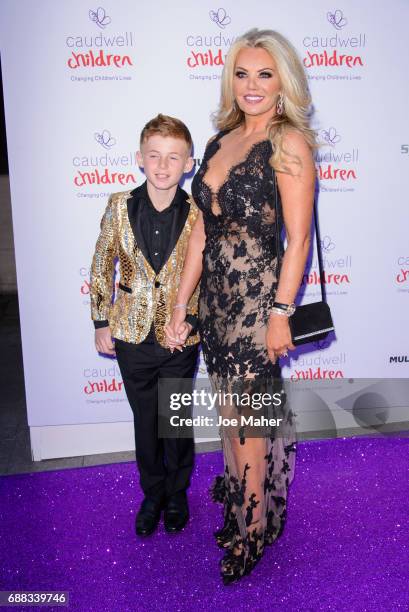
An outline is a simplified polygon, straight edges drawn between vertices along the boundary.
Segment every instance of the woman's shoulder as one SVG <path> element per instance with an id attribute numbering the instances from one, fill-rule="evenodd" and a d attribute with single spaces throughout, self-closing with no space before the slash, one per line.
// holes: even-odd
<path id="1" fill-rule="evenodd" d="M 311 154 L 311 148 L 306 137 L 302 132 L 302 131 L 292 126 L 285 127 L 282 140 L 283 148 L 288 150 L 290 153 L 298 155 L 303 154 Z"/>

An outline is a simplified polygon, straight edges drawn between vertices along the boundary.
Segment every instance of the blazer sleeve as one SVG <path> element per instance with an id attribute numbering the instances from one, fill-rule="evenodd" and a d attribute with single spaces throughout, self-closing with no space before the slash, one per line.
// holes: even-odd
<path id="1" fill-rule="evenodd" d="M 91 267 L 90 284 L 91 317 L 94 322 L 101 322 L 103 325 L 96 325 L 96 327 L 107 325 L 113 294 L 113 287 L 115 264 L 115 260 L 117 253 L 115 230 L 114 208 L 112 194 L 109 198 L 107 206 L 100 225 L 100 233 L 96 245 Z"/>

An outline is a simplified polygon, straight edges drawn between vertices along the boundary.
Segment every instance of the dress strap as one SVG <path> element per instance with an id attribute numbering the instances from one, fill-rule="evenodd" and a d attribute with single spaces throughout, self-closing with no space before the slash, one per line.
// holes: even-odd
<path id="1" fill-rule="evenodd" d="M 231 131 L 231 129 L 223 129 L 225 130 L 221 130 L 214 135 L 209 141 L 209 144 L 218 143 L 220 139 Z"/>

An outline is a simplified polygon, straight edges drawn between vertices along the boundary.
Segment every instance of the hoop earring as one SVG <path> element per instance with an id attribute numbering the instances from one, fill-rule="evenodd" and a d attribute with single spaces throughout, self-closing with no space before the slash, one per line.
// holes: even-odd
<path id="1" fill-rule="evenodd" d="M 282 93 L 280 92 L 277 103 L 276 108 L 276 112 L 278 115 L 282 115 L 284 111 L 284 98 Z"/>

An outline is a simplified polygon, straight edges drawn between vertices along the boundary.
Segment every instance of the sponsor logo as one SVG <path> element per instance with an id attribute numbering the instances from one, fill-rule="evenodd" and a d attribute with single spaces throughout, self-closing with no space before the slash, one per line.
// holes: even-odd
<path id="1" fill-rule="evenodd" d="M 123 388 L 123 382 L 113 378 L 111 379 L 104 379 L 97 381 L 88 381 L 84 386 L 83 390 L 86 395 L 91 395 L 97 393 L 105 393 L 122 392 Z"/>
<path id="2" fill-rule="evenodd" d="M 401 269 L 399 273 L 396 275 L 396 279 L 397 283 L 404 283 L 409 281 L 409 269 Z"/>
<path id="3" fill-rule="evenodd" d="M 70 77 L 72 81 L 79 81 L 128 80 L 132 78 L 129 74 L 123 74 L 124 69 L 132 67 L 135 63 L 131 52 L 134 45 L 134 37 L 133 32 L 129 31 L 117 33 L 108 33 L 106 28 L 112 24 L 112 19 L 101 6 L 95 9 L 89 9 L 88 14 L 89 20 L 96 26 L 94 31 L 90 34 L 68 34 L 65 39 L 65 45 L 71 53 L 67 58 L 66 63 L 70 73 L 77 70 L 81 73 L 83 69 L 92 69 L 92 73 L 85 76 L 74 74 Z M 111 69 L 109 74 L 99 74 L 107 68 Z"/>
<path id="4" fill-rule="evenodd" d="M 328 145 L 332 145 L 334 146 L 340 142 L 341 141 L 341 137 L 337 132 L 336 128 L 332 127 L 331 127 L 327 130 L 321 130 L 321 134 L 323 141 L 327 143 Z"/>
<path id="5" fill-rule="evenodd" d="M 133 170 L 137 165 L 136 152 L 122 153 L 124 152 L 117 153 L 112 151 L 117 143 L 116 138 L 114 138 L 109 130 L 103 129 L 104 130 L 94 132 L 94 140 L 106 153 L 102 153 L 100 148 L 97 153 L 84 155 L 74 155 L 72 158 L 72 164 L 75 173 L 73 177 L 73 182 L 76 187 L 82 187 L 92 185 L 109 185 L 134 186 L 137 182 L 136 174 Z"/>
<path id="6" fill-rule="evenodd" d="M 212 23 L 218 28 L 223 31 L 216 34 L 212 33 L 198 34 L 187 34 L 186 41 L 187 52 L 186 63 L 188 70 L 188 77 L 190 80 L 209 81 L 217 80 L 221 78 L 221 71 L 225 61 L 226 54 L 236 37 L 226 33 L 226 30 L 231 23 L 231 18 L 223 7 L 209 11 L 209 16 Z"/>
<path id="7" fill-rule="evenodd" d="M 332 380 L 345 377 L 344 370 L 347 359 L 346 352 L 341 352 L 336 354 L 332 353 L 328 353 L 324 350 L 330 345 L 330 340 L 326 339 L 312 344 L 318 350 L 314 355 L 300 354 L 291 370 L 290 381 L 311 380 L 322 380 L 320 379 Z"/>
<path id="8" fill-rule="evenodd" d="M 329 22 L 336 30 L 340 30 L 347 25 L 347 21 L 343 14 L 341 10 L 337 10 L 333 13 L 329 12 L 327 14 L 327 18 Z"/>
<path id="9" fill-rule="evenodd" d="M 347 254 L 338 258 L 333 252 L 336 248 L 335 244 L 330 236 L 325 235 L 321 240 L 322 264 L 323 262 L 324 273 L 322 278 L 320 278 L 318 260 L 316 254 L 307 260 L 306 268 L 307 272 L 302 276 L 301 287 L 306 286 L 318 286 L 322 283 L 328 286 L 326 290 L 328 295 L 335 294 L 346 294 L 348 285 L 351 283 L 350 274 L 352 263 L 352 256 Z M 307 290 L 304 295 L 308 296 L 317 295 L 321 291 L 308 292 Z"/>
<path id="10" fill-rule="evenodd" d="M 354 183 L 358 177 L 357 166 L 359 162 L 359 152 L 358 148 L 344 148 L 339 146 L 343 139 L 335 127 L 332 126 L 327 129 L 322 129 L 319 133 L 319 137 L 321 141 L 321 148 L 317 150 L 314 156 L 317 168 L 321 191 L 340 192 L 355 191 Z"/>
<path id="11" fill-rule="evenodd" d="M 106 14 L 105 9 L 101 7 L 99 7 L 95 12 L 93 9 L 89 10 L 89 17 L 99 28 L 103 29 L 108 25 L 111 23 L 111 18 L 107 15 Z"/>
<path id="12" fill-rule="evenodd" d="M 332 380 L 342 378 L 344 378 L 344 374 L 342 370 L 333 370 L 323 369 L 319 366 L 318 368 L 314 369 L 312 367 L 302 370 L 294 370 L 289 379 L 293 381 L 306 380 L 323 380 L 321 379 Z"/>
<path id="13" fill-rule="evenodd" d="M 108 130 L 104 130 L 100 133 L 96 132 L 94 135 L 96 141 L 105 149 L 109 149 L 116 145 L 116 139 L 112 137 L 111 136 L 110 132 Z"/>
<path id="14" fill-rule="evenodd" d="M 389 363 L 409 363 L 409 356 L 407 355 L 402 355 L 400 356 L 390 356 L 389 359 Z"/>
<path id="15" fill-rule="evenodd" d="M 211 19 L 218 27 L 223 29 L 231 23 L 231 18 L 227 14 L 225 9 L 224 8 L 220 8 L 215 11 L 211 10 L 209 14 L 209 15 Z"/>
<path id="16" fill-rule="evenodd" d="M 115 364 L 111 366 L 103 368 L 85 368 L 83 371 L 83 376 L 86 381 L 83 386 L 83 391 L 86 396 L 97 394 L 118 393 L 123 393 L 123 383 L 120 371 L 117 365 Z"/>
<path id="17" fill-rule="evenodd" d="M 409 292 L 409 256 L 399 256 L 397 259 L 398 270 L 395 274 L 395 282 L 398 287 L 398 291 L 403 292 Z"/>
<path id="18" fill-rule="evenodd" d="M 364 51 L 366 44 L 366 34 L 362 33 L 348 34 L 346 30 L 348 25 L 348 20 L 340 8 L 326 13 L 326 22 L 332 29 L 330 33 L 311 33 L 303 37 L 302 44 L 304 51 L 303 63 L 308 72 L 308 78 L 319 80 L 360 80 L 362 75 L 357 72 L 365 65 Z M 316 68 L 321 69 L 315 74 L 311 72 Z"/>
<path id="19" fill-rule="evenodd" d="M 82 305 L 89 307 L 90 303 L 90 297 L 89 299 L 90 289 L 90 268 L 84 266 L 79 269 L 80 282 L 79 287 L 79 293 L 82 298 Z"/>
<path id="20" fill-rule="evenodd" d="M 338 285 L 345 282 L 348 283 L 350 282 L 348 274 L 328 273 L 324 270 L 323 276 L 322 277 L 315 271 L 309 274 L 305 274 L 303 277 L 302 284 L 327 284 L 332 283 Z"/>

